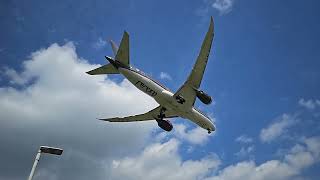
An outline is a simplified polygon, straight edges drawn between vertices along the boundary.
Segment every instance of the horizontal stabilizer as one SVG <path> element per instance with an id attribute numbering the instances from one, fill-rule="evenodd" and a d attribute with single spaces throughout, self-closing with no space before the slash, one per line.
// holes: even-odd
<path id="1" fill-rule="evenodd" d="M 109 64 L 102 66 L 93 70 L 86 72 L 88 74 L 93 75 L 108 74 L 119 74 L 119 72 L 112 64 Z"/>

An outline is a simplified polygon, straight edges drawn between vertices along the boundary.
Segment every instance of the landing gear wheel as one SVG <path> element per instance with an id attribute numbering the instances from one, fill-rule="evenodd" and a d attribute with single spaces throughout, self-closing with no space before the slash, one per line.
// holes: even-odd
<path id="1" fill-rule="evenodd" d="M 206 129 L 208 130 L 208 134 L 211 134 L 211 130 L 210 129 Z"/>

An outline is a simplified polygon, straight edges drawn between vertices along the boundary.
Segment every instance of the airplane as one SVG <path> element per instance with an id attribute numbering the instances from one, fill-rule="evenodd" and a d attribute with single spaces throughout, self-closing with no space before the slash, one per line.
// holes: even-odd
<path id="1" fill-rule="evenodd" d="M 159 106 L 145 113 L 132 116 L 100 119 L 101 120 L 111 122 L 131 122 L 152 120 L 156 120 L 159 127 L 166 131 L 171 131 L 173 127 L 172 123 L 166 119 L 180 117 L 190 120 L 210 133 L 216 130 L 216 128 L 214 124 L 207 115 L 194 107 L 195 102 L 197 97 L 203 103 L 207 105 L 212 102 L 212 98 L 203 91 L 199 89 L 208 59 L 214 35 L 214 29 L 213 18 L 211 17 L 208 31 L 202 44 L 200 52 L 189 76 L 182 86 L 174 93 L 164 86 L 141 71 L 131 66 L 130 67 L 129 54 L 129 35 L 125 30 L 119 48 L 117 46 L 112 40 L 110 41 L 115 58 L 104 56 L 110 63 L 85 73 L 90 75 L 111 74 L 121 74 L 131 82 L 136 87 L 140 90 L 153 98 L 159 105 Z"/>

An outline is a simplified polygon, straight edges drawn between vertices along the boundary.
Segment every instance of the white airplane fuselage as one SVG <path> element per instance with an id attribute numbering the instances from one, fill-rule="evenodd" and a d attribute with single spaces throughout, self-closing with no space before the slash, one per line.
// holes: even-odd
<path id="1" fill-rule="evenodd" d="M 140 90 L 153 98 L 159 104 L 167 109 L 174 110 L 179 116 L 183 118 L 188 119 L 203 128 L 209 131 L 215 131 L 215 126 L 209 118 L 198 110 L 191 106 L 187 106 L 178 102 L 174 97 L 174 93 L 173 93 L 165 87 L 158 83 L 154 80 L 147 76 L 142 72 L 136 69 L 132 68 L 126 68 L 118 67 L 118 71 L 124 76 L 136 87 Z"/>

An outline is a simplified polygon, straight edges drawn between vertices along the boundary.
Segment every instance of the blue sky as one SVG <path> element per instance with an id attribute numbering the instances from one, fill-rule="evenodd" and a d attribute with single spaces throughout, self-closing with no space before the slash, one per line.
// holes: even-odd
<path id="1" fill-rule="evenodd" d="M 17 173 L 13 169 L 15 165 L 8 166 L 6 161 L 0 162 L 0 179 L 20 179 L 27 176 L 34 153 L 39 143 L 51 143 L 64 146 L 66 150 L 79 148 L 78 156 L 68 155 L 63 161 L 66 165 L 63 169 L 58 167 L 59 159 L 46 159 L 36 178 L 50 177 L 54 179 L 64 179 L 67 169 L 69 179 L 79 179 L 81 172 L 71 173 L 76 170 L 83 170 L 82 178 L 91 177 L 98 179 L 128 179 L 124 172 L 128 172 L 125 157 L 145 164 L 148 150 L 159 147 L 170 147 L 167 153 L 159 157 L 159 168 L 162 167 L 161 158 L 169 157 L 181 163 L 189 161 L 201 163 L 210 170 L 186 178 L 232 179 L 229 173 L 242 174 L 237 168 L 241 165 L 249 169 L 262 169 L 273 160 L 277 160 L 282 165 L 287 165 L 286 174 L 270 170 L 271 175 L 280 175 L 272 179 L 287 179 L 296 178 L 315 179 L 320 176 L 319 171 L 320 152 L 311 147 L 320 147 L 320 94 L 320 50 L 318 44 L 320 40 L 319 2 L 314 0 L 304 2 L 295 0 L 291 1 L 265 0 L 260 1 L 246 0 L 150 1 L 107 1 L 62 1 L 58 2 L 44 1 L 1 1 L 0 6 L 0 53 L 1 57 L 0 92 L 0 129 L 1 155 L 19 162 L 23 161 Z M 193 65 L 208 27 L 210 16 L 215 18 L 215 36 L 209 60 L 201 88 L 214 98 L 214 104 L 207 106 L 197 101 L 196 105 L 215 119 L 217 131 L 214 135 L 204 136 L 192 123 L 180 119 L 174 120 L 177 131 L 164 135 L 154 123 L 126 124 L 123 132 L 119 125 L 101 124 L 94 121 L 97 116 L 113 116 L 120 112 L 126 115 L 150 109 L 154 102 L 140 93 L 120 77 L 88 77 L 80 73 L 105 63 L 104 56 L 113 54 L 107 40 L 112 39 L 119 42 L 125 29 L 130 35 L 130 58 L 133 65 L 151 75 L 174 91 L 184 82 Z M 105 147 L 118 139 L 121 143 L 107 154 L 97 150 L 101 146 Z M 8 150 L 22 146 L 30 155 L 16 157 Z M 113 172 L 112 177 L 101 173 L 101 169 L 91 170 L 102 163 L 106 166 L 104 172 Z M 246 173 L 242 178 L 264 179 L 263 175 Z M 43 127 L 43 132 L 49 131 L 46 136 L 39 138 L 33 131 Z M 57 123 L 43 120 L 46 114 L 53 120 L 58 117 L 67 120 Z M 90 135 L 82 135 L 85 140 L 81 141 L 75 137 L 83 130 Z M 83 164 L 89 160 L 88 167 L 80 166 L 72 170 L 72 164 Z M 304 164 L 298 167 L 290 158 L 294 157 Z M 121 97 L 124 102 L 116 102 L 119 95 L 128 91 L 128 95 Z M 132 128 L 131 137 L 126 141 L 126 130 Z M 78 123 L 74 121 L 66 121 L 71 118 L 84 118 Z M 18 114 L 27 119 L 24 121 L 18 120 Z M 32 120 L 38 118 L 41 125 L 35 124 Z M 66 67 L 74 69 L 71 76 L 63 62 Z M 40 109 L 50 103 L 48 110 Z M 64 97 L 61 102 L 53 98 Z M 29 136 L 35 138 L 35 141 L 27 140 Z M 100 136 L 109 136 L 106 141 Z M 90 84 L 98 89 L 86 87 Z M 168 75 L 161 78 L 160 73 Z M 85 124 L 72 127 L 81 122 Z M 54 135 L 61 131 L 61 136 Z M 137 141 L 137 146 L 130 143 Z M 136 171 L 145 172 L 144 168 Z M 85 130 L 88 124 L 90 131 Z M 82 147 L 92 145 L 87 149 Z"/>

